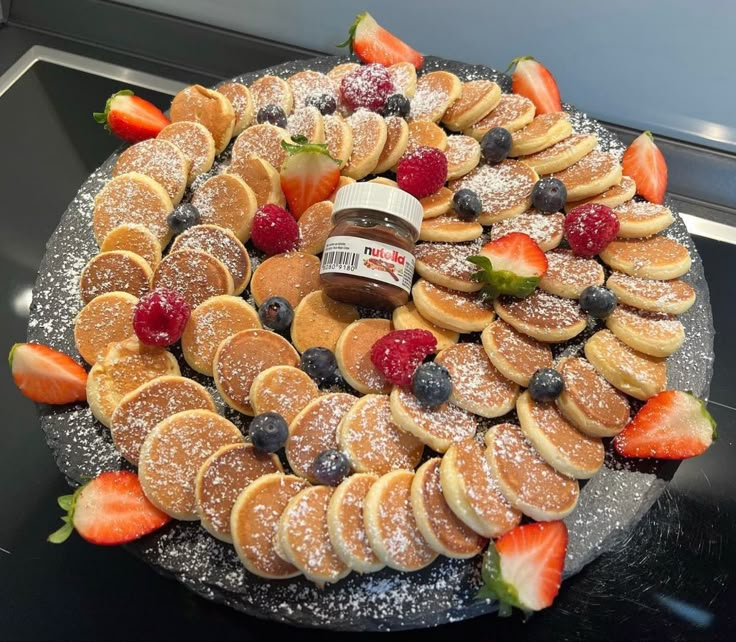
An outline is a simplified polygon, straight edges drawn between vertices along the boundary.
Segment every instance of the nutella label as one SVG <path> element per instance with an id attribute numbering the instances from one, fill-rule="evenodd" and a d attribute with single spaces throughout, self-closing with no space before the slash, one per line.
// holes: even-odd
<path id="1" fill-rule="evenodd" d="M 322 259 L 320 273 L 339 273 L 357 276 L 394 285 L 409 293 L 411 289 L 415 260 L 411 253 L 391 245 L 351 236 L 333 236 L 326 241 Z"/>

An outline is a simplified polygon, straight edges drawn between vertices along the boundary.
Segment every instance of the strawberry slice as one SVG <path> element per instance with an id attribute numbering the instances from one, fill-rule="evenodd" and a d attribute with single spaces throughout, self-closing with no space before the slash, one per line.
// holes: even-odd
<path id="1" fill-rule="evenodd" d="M 633 141 L 626 150 L 622 158 L 623 174 L 631 178 L 635 181 L 638 194 L 653 203 L 662 204 L 667 186 L 668 176 L 668 169 L 664 156 L 654 142 L 652 132 L 645 131 Z"/>
<path id="2" fill-rule="evenodd" d="M 484 296 L 491 299 L 503 294 L 524 298 L 532 293 L 547 270 L 548 264 L 545 254 L 531 237 L 524 233 L 512 232 L 485 245 L 480 251 L 480 255 L 471 256 L 467 259 L 481 269 L 473 275 L 473 280 L 485 283 L 482 292 Z"/>
<path id="3" fill-rule="evenodd" d="M 499 600 L 499 616 L 510 616 L 512 606 L 519 608 L 527 613 L 540 610 L 551 605 L 559 590 L 566 553 L 568 537 L 567 529 L 563 521 L 553 521 L 528 524 L 519 526 L 489 545 L 484 557 L 482 568 L 483 585 L 478 594 L 478 598 L 490 598 Z"/>
<path id="4" fill-rule="evenodd" d="M 54 543 L 63 543 L 70 535 L 75 528 L 82 538 L 94 544 L 113 545 L 127 543 L 157 530 L 172 519 L 157 508 L 145 497 L 137 475 L 129 471 L 102 472 L 99 476 L 77 489 L 73 494 L 60 497 L 57 504 L 68 513 L 62 519 L 64 525 L 48 537 L 48 541 Z"/>
<path id="5" fill-rule="evenodd" d="M 339 162 L 330 156 L 326 145 L 322 144 L 308 143 L 304 136 L 294 136 L 291 143 L 282 140 L 282 146 L 290 155 L 285 162 L 281 170 L 281 186 L 290 209 L 291 214 L 298 220 L 302 213 L 315 203 L 328 199 L 335 190 L 340 179 Z"/>
<path id="6" fill-rule="evenodd" d="M 540 63 L 530 56 L 525 56 L 513 59 L 507 71 L 516 66 L 512 76 L 512 89 L 514 93 L 524 96 L 532 101 L 536 108 L 536 114 L 552 113 L 562 111 L 562 106 L 558 86 L 552 74 Z"/>
<path id="7" fill-rule="evenodd" d="M 417 70 L 422 67 L 424 60 L 422 55 L 403 41 L 378 24 L 368 12 L 358 14 L 350 29 L 348 39 L 338 47 L 349 47 L 364 63 L 376 63 L 388 66 L 402 62 L 410 62 Z"/>
<path id="8" fill-rule="evenodd" d="M 93 116 L 96 122 L 105 126 L 105 129 L 122 139 L 129 142 L 137 142 L 156 137 L 163 128 L 170 124 L 169 120 L 160 109 L 145 99 L 134 95 L 133 91 L 126 89 L 113 94 L 107 101 L 103 112 L 94 112 Z"/>
<path id="9" fill-rule="evenodd" d="M 20 391 L 27 397 L 37 402 L 57 405 L 86 400 L 87 371 L 72 358 L 45 345 L 30 343 L 17 343 L 12 347 L 8 358 L 13 378 Z"/>
<path id="10" fill-rule="evenodd" d="M 702 454 L 717 437 L 716 422 L 707 410 L 704 402 L 688 392 L 671 390 L 662 392 L 649 399 L 624 429 L 613 439 L 614 446 L 618 453 L 627 457 L 671 459 L 680 460 Z"/>

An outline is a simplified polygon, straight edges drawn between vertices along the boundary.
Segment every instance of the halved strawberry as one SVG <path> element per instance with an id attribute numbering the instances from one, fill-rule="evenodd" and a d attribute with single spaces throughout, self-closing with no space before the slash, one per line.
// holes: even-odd
<path id="1" fill-rule="evenodd" d="M 473 275 L 473 279 L 484 283 L 483 295 L 488 298 L 494 298 L 503 294 L 524 298 L 532 293 L 547 270 L 548 264 L 545 254 L 531 237 L 524 233 L 512 232 L 486 244 L 480 251 L 480 255 L 471 256 L 467 259 L 481 269 Z"/>
<path id="2" fill-rule="evenodd" d="M 568 534 L 564 521 L 554 521 L 528 524 L 519 526 L 489 545 L 484 557 L 482 568 L 483 585 L 477 597 L 499 600 L 499 615 L 504 616 L 510 615 L 513 606 L 527 612 L 538 611 L 551 605 L 559 591 L 567 548 Z"/>
<path id="3" fill-rule="evenodd" d="M 403 41 L 378 24 L 368 12 L 358 14 L 350 28 L 348 40 L 337 46 L 342 47 L 348 47 L 365 63 L 377 63 L 387 66 L 401 62 L 410 62 L 417 70 L 422 67 L 424 60 L 423 56 Z"/>
<path id="4" fill-rule="evenodd" d="M 524 96 L 531 100 L 535 105 L 537 114 L 542 114 L 562 111 L 562 106 L 558 86 L 552 74 L 540 63 L 530 56 L 525 56 L 513 59 L 507 71 L 516 66 L 512 76 L 512 89 L 514 93 Z"/>
<path id="5" fill-rule="evenodd" d="M 68 513 L 61 518 L 65 525 L 48 537 L 48 541 L 54 543 L 63 543 L 75 528 L 82 538 L 94 544 L 107 545 L 115 545 L 130 542 L 154 531 L 171 521 L 170 517 L 157 508 L 145 497 L 137 475 L 129 471 L 102 472 L 98 477 L 78 488 L 72 495 L 60 496 L 57 504 Z"/>
<path id="6" fill-rule="evenodd" d="M 29 343 L 16 343 L 12 347 L 8 358 L 13 378 L 20 391 L 27 397 L 37 402 L 57 405 L 86 400 L 87 371 L 69 356 L 44 345 Z"/>
<path id="7" fill-rule="evenodd" d="M 328 199 L 336 188 L 340 177 L 339 162 L 331 157 L 326 145 L 322 144 L 308 143 L 306 138 L 302 136 L 294 136 L 291 143 L 282 140 L 282 147 L 290 153 L 281 170 L 281 186 L 287 201 L 291 213 L 297 220 L 305 210 L 315 203 Z"/>
<path id="8" fill-rule="evenodd" d="M 636 183 L 637 193 L 649 201 L 659 204 L 663 202 L 668 180 L 668 169 L 664 156 L 654 142 L 652 132 L 645 131 L 633 141 L 626 150 L 622 158 L 623 174 L 633 179 Z"/>
<path id="9" fill-rule="evenodd" d="M 96 122 L 104 125 L 106 130 L 114 134 L 125 141 L 134 142 L 156 137 L 163 128 L 170 124 L 169 120 L 160 109 L 145 99 L 134 95 L 133 90 L 122 90 L 112 95 L 107 101 L 103 112 L 94 112 L 93 116 Z"/>
<path id="10" fill-rule="evenodd" d="M 627 457 L 671 459 L 679 460 L 702 454 L 717 437 L 716 422 L 707 410 L 704 402 L 688 392 L 671 390 L 662 392 L 649 399 L 624 429 L 613 439 L 614 446 L 618 453 Z"/>

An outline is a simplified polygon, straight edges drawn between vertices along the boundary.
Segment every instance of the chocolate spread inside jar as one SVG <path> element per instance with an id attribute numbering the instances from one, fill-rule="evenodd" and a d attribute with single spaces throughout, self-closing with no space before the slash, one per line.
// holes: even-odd
<path id="1" fill-rule="evenodd" d="M 395 187 L 373 183 L 355 183 L 342 187 L 336 196 L 332 218 L 334 226 L 325 244 L 320 271 L 322 284 L 325 294 L 338 301 L 384 310 L 391 310 L 408 302 L 415 266 L 414 249 L 423 217 L 423 210 L 419 201 L 409 194 Z"/>

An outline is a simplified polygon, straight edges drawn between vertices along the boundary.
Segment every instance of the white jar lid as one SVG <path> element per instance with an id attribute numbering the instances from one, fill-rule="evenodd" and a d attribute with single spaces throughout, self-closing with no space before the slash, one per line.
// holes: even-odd
<path id="1" fill-rule="evenodd" d="M 391 215 L 408 223 L 415 231 L 418 237 L 423 219 L 423 208 L 420 202 L 412 195 L 396 187 L 376 183 L 364 182 L 360 183 L 356 182 L 346 185 L 339 189 L 336 196 L 333 209 L 333 220 L 340 212 L 355 209 L 368 209 Z"/>

